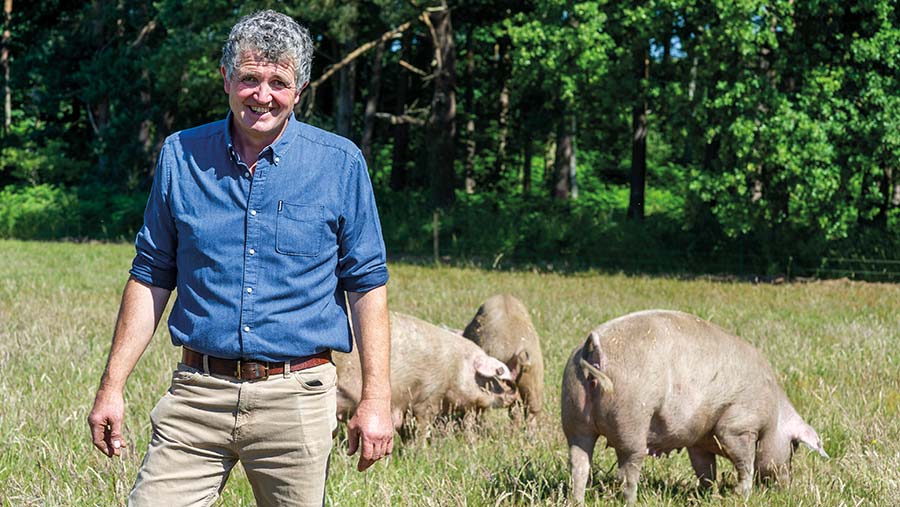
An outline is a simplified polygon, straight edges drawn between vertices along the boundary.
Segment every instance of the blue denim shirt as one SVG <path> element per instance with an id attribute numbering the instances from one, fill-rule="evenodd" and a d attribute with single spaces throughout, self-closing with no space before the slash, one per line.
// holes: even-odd
<path id="1" fill-rule="evenodd" d="M 388 277 L 384 244 L 366 164 L 358 148 L 348 140 L 290 118 L 283 134 L 261 153 L 253 176 L 234 150 L 229 131 L 230 115 L 224 120 L 179 132 L 168 137 L 161 151 L 141 230 L 136 237 L 136 254 L 130 273 L 137 279 L 150 285 L 178 291 L 168 322 L 173 344 L 218 357 L 280 361 L 332 349 L 349 352 L 351 343 L 344 291 L 365 292 L 386 284 Z"/>

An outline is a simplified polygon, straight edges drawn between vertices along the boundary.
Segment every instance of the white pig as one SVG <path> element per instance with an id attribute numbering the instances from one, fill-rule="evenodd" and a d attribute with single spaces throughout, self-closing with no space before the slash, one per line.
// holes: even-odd
<path id="1" fill-rule="evenodd" d="M 392 417 L 395 428 L 400 428 L 407 414 L 411 414 L 419 426 L 429 423 L 438 415 L 510 406 L 518 397 L 510 370 L 501 361 L 488 355 L 477 345 L 459 335 L 405 314 L 390 312 Z M 339 420 L 349 420 L 358 405 L 361 394 L 361 373 L 358 353 L 355 349 L 349 354 L 334 354 L 338 377 L 337 396 Z"/>
<path id="2" fill-rule="evenodd" d="M 704 487 L 716 479 L 716 455 L 731 459 L 738 474 L 737 492 L 748 497 L 755 471 L 759 479 L 789 483 L 791 457 L 799 442 L 827 457 L 817 432 L 800 417 L 784 393 L 766 359 L 750 344 L 699 317 L 675 311 L 652 310 L 629 314 L 598 326 L 572 353 L 564 371 L 561 404 L 563 430 L 568 441 L 573 500 L 582 503 L 595 442 L 601 434 L 617 454 L 619 480 L 623 481 L 626 503 L 634 504 L 641 465 L 645 457 L 687 448 L 694 471 Z"/>
<path id="3" fill-rule="evenodd" d="M 499 294 L 488 298 L 479 308 L 476 314 L 464 330 L 463 335 L 483 348 L 486 353 L 503 361 L 511 370 L 516 380 L 517 387 L 529 419 L 533 419 L 541 411 L 543 400 L 544 372 L 543 358 L 539 338 L 526 307 L 514 296 L 507 294 Z"/>

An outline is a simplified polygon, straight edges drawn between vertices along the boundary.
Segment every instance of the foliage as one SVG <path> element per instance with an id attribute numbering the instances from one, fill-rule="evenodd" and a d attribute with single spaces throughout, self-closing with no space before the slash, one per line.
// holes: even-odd
<path id="1" fill-rule="evenodd" d="M 900 12 L 896 0 L 795 2 L 790 0 L 655 0 L 633 3 L 598 0 L 311 1 L 295 4 L 277 1 L 113 0 L 70 1 L 15 3 L 10 45 L 11 128 L 0 136 L 0 186 L 14 185 L 7 198 L 68 196 L 66 212 L 51 211 L 45 222 L 70 225 L 6 227 L 5 236 L 129 238 L 134 234 L 162 140 L 173 131 L 221 118 L 228 112 L 217 67 L 221 44 L 237 17 L 261 8 L 278 8 L 308 23 L 316 38 L 313 78 L 357 47 L 408 21 L 412 26 L 386 44 L 380 89 L 371 88 L 372 51 L 355 60 L 355 86 L 340 88 L 338 72 L 297 110 L 306 121 L 331 129 L 341 125 L 339 111 L 353 110 L 351 137 L 358 141 L 366 120 L 363 100 L 378 92 L 377 111 L 425 121 L 434 95 L 434 50 L 431 32 L 420 16 L 427 8 L 450 7 L 457 52 L 457 106 L 454 186 L 458 204 L 441 212 L 441 250 L 455 256 L 544 260 L 579 259 L 611 267 L 600 252 L 659 249 L 658 257 L 692 257 L 707 272 L 718 263 L 696 257 L 699 251 L 754 261 L 737 265 L 767 273 L 785 271 L 790 263 L 818 264 L 822 257 L 858 256 L 882 258 L 899 249 L 900 186 Z M 415 125 L 400 126 L 369 118 L 374 124 L 372 179 L 381 198 L 389 246 L 403 252 L 429 252 L 433 201 L 420 192 L 432 181 L 433 133 Z M 633 110 L 647 104 L 647 220 L 629 223 L 623 218 L 632 156 Z M 558 137 L 575 125 L 579 199 L 559 203 L 550 197 Z M 459 191 L 463 180 L 474 184 L 474 195 Z"/>
<path id="2" fill-rule="evenodd" d="M 43 183 L 70 184 L 79 180 L 89 167 L 88 161 L 70 157 L 71 147 L 64 137 L 33 136 L 35 129 L 34 121 L 17 121 L 6 138 L 7 144 L 0 149 L 0 179 L 10 181 L 22 181 L 32 185 L 38 185 Z"/>
<path id="3" fill-rule="evenodd" d="M 47 184 L 18 188 L 9 185 L 0 191 L 0 238 L 10 238 L 21 237 L 37 239 L 48 239 L 77 236 L 77 222 L 76 217 L 77 197 L 63 189 Z"/>

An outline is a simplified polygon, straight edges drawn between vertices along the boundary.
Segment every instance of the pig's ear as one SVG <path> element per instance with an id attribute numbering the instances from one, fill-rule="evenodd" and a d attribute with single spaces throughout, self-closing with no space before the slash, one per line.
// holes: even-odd
<path id="1" fill-rule="evenodd" d="M 821 440 L 814 429 L 806 423 L 802 423 L 795 431 L 792 437 L 793 442 L 802 444 L 817 452 L 821 456 L 825 458 L 829 458 L 829 456 L 824 449 L 823 444 Z"/>
<path id="2" fill-rule="evenodd" d="M 476 356 L 474 360 L 474 368 L 477 375 L 488 378 L 496 378 L 502 380 L 514 381 L 514 380 L 508 367 L 503 363 L 497 359 L 486 355 Z"/>
<path id="3" fill-rule="evenodd" d="M 531 360 L 530 355 L 527 350 L 522 349 L 518 351 L 515 355 L 518 364 L 523 370 L 528 369 L 531 365 Z"/>

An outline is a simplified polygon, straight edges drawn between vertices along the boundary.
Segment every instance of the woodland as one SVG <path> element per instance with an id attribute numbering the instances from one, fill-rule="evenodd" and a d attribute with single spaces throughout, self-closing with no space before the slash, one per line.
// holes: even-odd
<path id="1" fill-rule="evenodd" d="M 528 265 L 543 269 L 585 268 L 664 273 L 726 273 L 742 276 L 843 276 L 900 281 L 900 75 L 900 9 L 896 0 L 650 0 L 637 2 L 553 0 L 310 0 L 299 1 L 147 0 L 4 0 L 2 47 L 3 123 L 0 133 L 0 238 L 131 241 L 140 223 L 158 152 L 165 137 L 175 131 L 224 118 L 228 108 L 218 68 L 222 42 L 239 16 L 267 7 L 285 12 L 308 26 L 316 41 L 313 77 L 295 111 L 299 119 L 353 139 L 367 159 L 390 255 L 457 260 L 496 267 Z"/>

